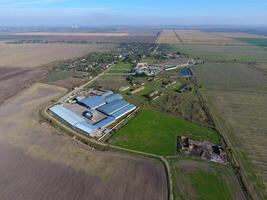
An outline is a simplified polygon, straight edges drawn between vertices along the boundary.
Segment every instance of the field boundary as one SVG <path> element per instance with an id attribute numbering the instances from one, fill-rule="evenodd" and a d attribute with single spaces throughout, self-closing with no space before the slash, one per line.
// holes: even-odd
<path id="1" fill-rule="evenodd" d="M 211 112 L 210 107 L 212 107 L 213 111 L 215 109 L 205 95 L 202 93 L 201 97 L 205 103 L 207 111 L 213 120 L 216 128 L 217 129 L 223 144 L 226 148 L 225 149 L 227 152 L 228 157 L 232 166 L 233 166 L 235 174 L 236 174 L 239 181 L 248 200 L 249 199 L 261 199 L 258 197 L 264 198 L 255 188 L 250 182 L 242 163 L 238 160 L 239 152 L 233 146 L 228 137 L 227 131 L 220 121 L 215 113 L 217 111 Z"/>
<path id="2" fill-rule="evenodd" d="M 174 32 L 176 36 L 182 45 L 184 42 L 183 41 L 177 32 L 174 30 Z"/>

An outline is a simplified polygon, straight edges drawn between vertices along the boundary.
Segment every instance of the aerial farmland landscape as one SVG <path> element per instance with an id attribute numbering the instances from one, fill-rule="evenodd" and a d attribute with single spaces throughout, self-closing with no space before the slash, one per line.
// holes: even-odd
<path id="1" fill-rule="evenodd" d="M 197 0 L 178 2 L 171 0 L 169 5 L 162 1 L 138 0 L 134 3 L 119 0 L 90 2 L 81 0 L 73 1 L 66 0 L 32 1 L 27 0 L 9 1 L 3 0 L 0 7 L 0 189 L 0 200 L 179 200 L 265 200 L 267 196 L 267 28 L 266 3 L 260 0 L 239 0 L 219 2 L 204 0 L 201 5 Z"/>

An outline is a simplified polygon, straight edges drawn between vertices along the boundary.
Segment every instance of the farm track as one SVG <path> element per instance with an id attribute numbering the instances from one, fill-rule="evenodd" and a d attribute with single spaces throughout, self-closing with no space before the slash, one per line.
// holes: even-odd
<path id="1" fill-rule="evenodd" d="M 180 42 L 182 45 L 183 43 L 183 41 L 179 35 L 176 31 L 174 31 L 176 36 Z"/>

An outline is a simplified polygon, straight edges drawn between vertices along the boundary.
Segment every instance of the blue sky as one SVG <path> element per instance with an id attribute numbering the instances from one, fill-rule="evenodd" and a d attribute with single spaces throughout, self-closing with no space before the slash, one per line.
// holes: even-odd
<path id="1" fill-rule="evenodd" d="M 267 0 L 0 0 L 0 26 L 23 25 L 78 25 L 82 26 L 121 25 L 207 25 L 211 24 L 224 25 L 267 25 Z"/>

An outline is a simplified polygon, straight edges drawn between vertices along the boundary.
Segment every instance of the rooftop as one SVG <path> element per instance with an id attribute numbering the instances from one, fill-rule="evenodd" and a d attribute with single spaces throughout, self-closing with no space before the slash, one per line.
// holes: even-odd
<path id="1" fill-rule="evenodd" d="M 94 109 L 103 105 L 106 103 L 104 98 L 100 96 L 88 96 L 90 97 L 86 97 L 80 100 L 77 101 L 81 104 L 82 104 L 91 109 Z"/>

